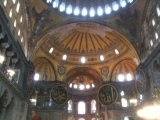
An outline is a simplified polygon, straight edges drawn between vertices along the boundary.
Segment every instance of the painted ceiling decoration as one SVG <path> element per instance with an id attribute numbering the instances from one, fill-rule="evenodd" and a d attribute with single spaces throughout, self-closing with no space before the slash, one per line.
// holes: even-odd
<path id="1" fill-rule="evenodd" d="M 44 2 L 56 11 L 63 14 L 73 16 L 71 17 L 76 17 L 89 18 L 107 16 L 111 16 L 111 15 L 119 12 L 129 7 L 135 3 L 137 1 L 135 0 L 43 0 Z"/>
<path id="2" fill-rule="evenodd" d="M 83 23 L 74 23 L 63 26 L 58 28 L 54 30 L 49 33 L 49 38 L 46 40 L 41 39 L 40 46 L 40 50 L 42 51 L 49 56 L 58 60 L 58 61 L 62 61 L 62 55 L 67 54 L 68 58 L 67 56 L 66 62 L 72 64 L 80 64 L 81 62 L 81 57 L 84 56 L 86 57 L 86 63 L 89 64 L 100 64 L 101 62 L 100 55 L 102 55 L 103 53 L 104 58 L 104 62 L 112 62 L 113 59 L 117 59 L 132 51 L 134 54 L 134 49 L 131 45 L 125 38 L 115 31 L 108 27 L 105 27 L 98 24 L 85 22 Z M 53 53 L 49 53 L 49 52 L 51 48 L 55 48 Z M 117 53 L 114 52 L 117 51 Z M 136 57 L 136 52 L 135 55 Z"/>
<path id="3" fill-rule="evenodd" d="M 134 61 L 129 59 L 124 59 L 126 60 L 123 60 L 118 63 L 117 62 L 117 66 L 116 64 L 112 72 L 111 80 L 114 81 L 118 82 L 119 81 L 118 76 L 120 74 L 124 75 L 124 80 L 122 81 L 128 81 L 127 78 L 127 74 L 131 74 L 132 81 L 134 79 L 135 79 L 136 70 L 137 66 L 135 62 Z"/>

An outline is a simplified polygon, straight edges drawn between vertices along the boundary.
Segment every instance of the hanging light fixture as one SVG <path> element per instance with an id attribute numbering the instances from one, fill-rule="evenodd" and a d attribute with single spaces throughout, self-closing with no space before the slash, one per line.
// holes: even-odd
<path id="1" fill-rule="evenodd" d="M 157 85 L 154 85 L 153 88 L 154 90 L 152 95 L 153 101 L 149 103 L 153 103 L 150 105 L 146 106 L 142 109 L 137 111 L 137 114 L 141 117 L 149 119 L 156 119 L 160 120 L 160 113 L 159 115 L 160 111 L 160 87 L 159 89 Z"/>

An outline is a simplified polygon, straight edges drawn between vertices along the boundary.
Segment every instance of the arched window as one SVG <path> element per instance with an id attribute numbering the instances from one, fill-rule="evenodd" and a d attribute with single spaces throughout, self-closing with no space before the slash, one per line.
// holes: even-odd
<path id="1" fill-rule="evenodd" d="M 84 118 L 80 118 L 77 120 L 86 120 Z"/>
<path id="2" fill-rule="evenodd" d="M 125 98 L 121 98 L 122 107 L 127 107 L 128 105 L 127 99 Z"/>
<path id="3" fill-rule="evenodd" d="M 78 114 L 85 114 L 86 110 L 86 107 L 85 102 L 81 101 L 78 103 Z"/>
<path id="4" fill-rule="evenodd" d="M 158 18 L 160 15 L 160 7 L 158 5 L 157 8 L 156 7 Z"/>
<path id="5" fill-rule="evenodd" d="M 72 100 L 69 100 L 68 103 L 68 113 L 72 113 L 72 109 L 73 105 Z"/>
<path id="6" fill-rule="evenodd" d="M 95 113 L 96 111 L 96 102 L 97 101 L 93 100 L 91 102 L 91 113 Z"/>

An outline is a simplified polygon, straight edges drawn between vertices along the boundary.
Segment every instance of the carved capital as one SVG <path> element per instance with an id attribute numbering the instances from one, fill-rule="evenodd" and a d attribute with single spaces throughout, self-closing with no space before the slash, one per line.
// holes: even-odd
<path id="1" fill-rule="evenodd" d="M 13 62 L 14 64 L 18 62 L 18 58 L 13 58 L 12 60 L 12 64 Z"/>
<path id="2" fill-rule="evenodd" d="M 7 51 L 7 56 L 10 57 L 11 57 L 15 54 L 14 53 L 13 51 L 9 51 L 8 53 Z"/>
<path id="3" fill-rule="evenodd" d="M 3 49 L 7 49 L 10 45 L 9 43 L 2 43 L 1 45 Z"/>

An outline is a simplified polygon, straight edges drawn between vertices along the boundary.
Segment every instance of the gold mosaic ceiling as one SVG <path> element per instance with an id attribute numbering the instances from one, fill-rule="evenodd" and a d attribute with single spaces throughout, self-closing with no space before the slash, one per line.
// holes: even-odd
<path id="1" fill-rule="evenodd" d="M 104 27 L 100 25 L 92 23 L 74 23 L 64 26 L 63 26 L 55 30 L 51 33 L 48 35 L 50 35 L 48 39 L 43 41 L 40 46 L 41 50 L 46 54 L 51 57 L 57 59 L 58 61 L 62 61 L 62 57 L 65 53 L 68 56 L 66 62 L 67 60 L 67 63 L 75 64 L 79 64 L 81 63 L 80 58 L 85 55 L 87 62 L 86 60 L 86 64 L 97 64 L 101 63 L 100 59 L 100 55 L 104 55 L 104 62 L 111 62 L 114 58 L 114 60 L 119 58 L 127 53 L 132 51 L 133 48 L 128 41 L 115 31 L 107 27 Z M 52 47 L 54 48 L 54 52 L 50 54 L 49 51 Z M 120 54 L 116 54 L 115 52 L 116 48 Z"/>

